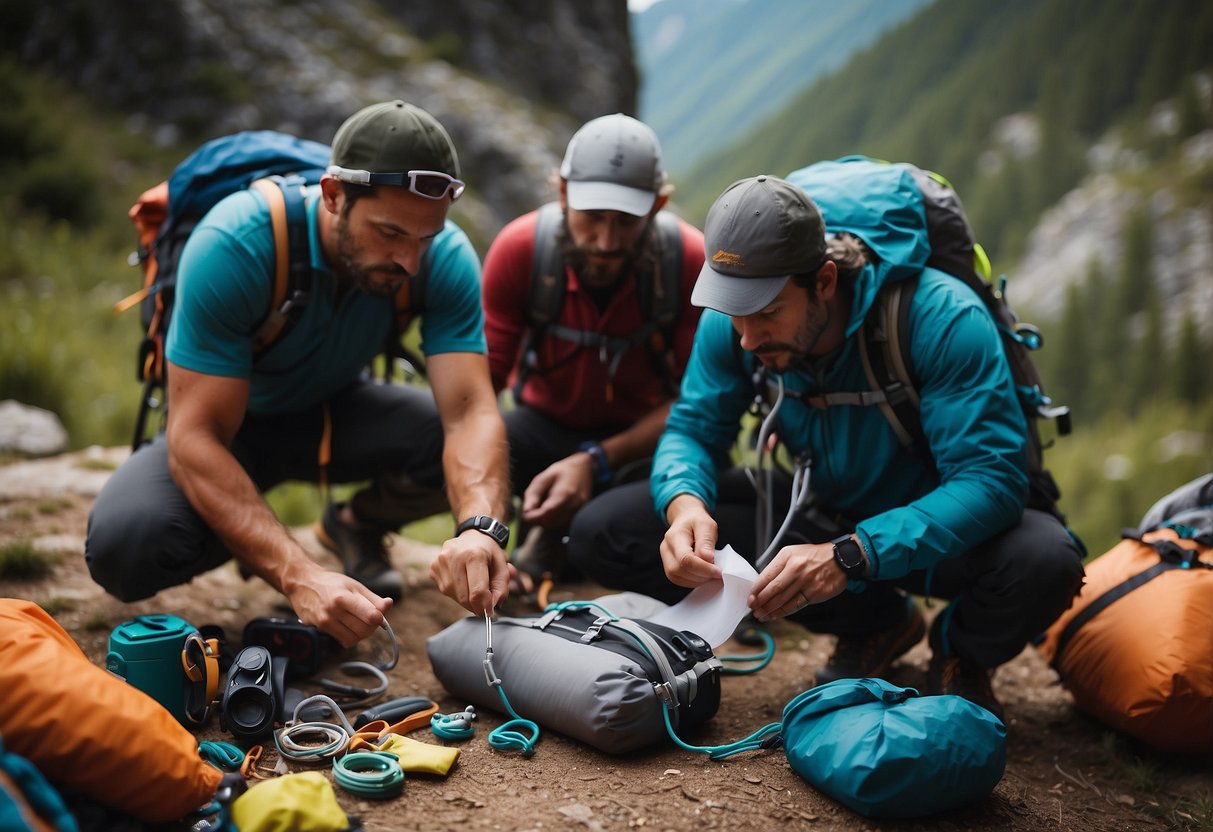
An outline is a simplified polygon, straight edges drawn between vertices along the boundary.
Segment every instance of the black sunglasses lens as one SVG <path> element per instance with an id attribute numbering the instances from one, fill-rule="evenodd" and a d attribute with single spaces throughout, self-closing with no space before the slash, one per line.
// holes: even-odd
<path id="1" fill-rule="evenodd" d="M 414 189 L 419 193 L 428 197 L 437 199 L 445 195 L 446 191 L 452 184 L 450 180 L 442 177 L 426 174 L 415 175 L 414 184 Z"/>

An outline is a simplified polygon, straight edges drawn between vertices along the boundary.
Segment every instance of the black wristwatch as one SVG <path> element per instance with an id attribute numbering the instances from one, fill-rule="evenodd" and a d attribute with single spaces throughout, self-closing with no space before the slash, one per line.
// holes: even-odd
<path id="1" fill-rule="evenodd" d="M 456 537 L 468 529 L 474 529 L 494 539 L 503 550 L 507 547 L 510 537 L 510 530 L 508 526 L 495 518 L 487 515 L 477 515 L 459 523 L 456 529 Z"/>
<path id="2" fill-rule="evenodd" d="M 831 541 L 834 552 L 834 559 L 849 579 L 859 579 L 865 576 L 867 569 L 866 559 L 860 546 L 850 535 L 843 535 Z"/>

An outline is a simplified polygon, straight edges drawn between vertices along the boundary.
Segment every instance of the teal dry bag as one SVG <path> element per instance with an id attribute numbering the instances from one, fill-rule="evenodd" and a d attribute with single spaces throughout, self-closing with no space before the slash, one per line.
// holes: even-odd
<path id="1" fill-rule="evenodd" d="M 915 689 L 898 687 L 879 679 L 843 679 L 810 689 L 791 700 L 783 711 L 780 734 L 791 768 L 812 785 L 865 817 L 894 818 L 921 817 L 972 803 L 989 795 L 1004 774 L 1006 759 L 1006 729 L 1002 722 L 986 709 L 956 695 L 920 696 Z"/>

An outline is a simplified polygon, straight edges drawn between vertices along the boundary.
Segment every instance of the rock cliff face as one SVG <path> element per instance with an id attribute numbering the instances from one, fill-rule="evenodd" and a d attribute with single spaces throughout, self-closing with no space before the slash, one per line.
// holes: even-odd
<path id="1" fill-rule="evenodd" d="M 65 0 L 57 3 L 12 5 L 0 17 L 10 28 L 0 38 L 24 63 L 62 76 L 106 107 L 135 114 L 132 123 L 158 140 L 196 140 L 242 129 L 273 127 L 326 142 L 345 116 L 376 100 L 403 98 L 430 110 L 445 124 L 456 142 L 470 191 L 459 207 L 473 237 L 491 235 L 507 220 L 551 196 L 549 178 L 570 135 L 582 121 L 605 112 L 634 112 L 637 86 L 625 0 L 522 0 L 505 4 L 488 0 L 445 0 L 440 4 L 390 0 L 176 0 L 140 5 L 122 0 Z"/>

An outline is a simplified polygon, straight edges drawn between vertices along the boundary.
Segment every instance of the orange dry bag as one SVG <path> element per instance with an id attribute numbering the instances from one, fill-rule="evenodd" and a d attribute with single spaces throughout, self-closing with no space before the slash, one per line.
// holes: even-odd
<path id="1" fill-rule="evenodd" d="M 211 801 L 223 775 L 199 756 L 197 739 L 154 699 L 123 680 L 94 665 L 58 623 L 33 602 L 0 597 L 0 732 L 6 749 L 29 760 L 51 782 L 77 791 L 103 804 L 147 823 L 165 823 L 182 817 Z"/>
<path id="2" fill-rule="evenodd" d="M 1086 566 L 1086 583 L 1072 607 L 1050 627 L 1040 647 L 1043 656 L 1058 672 L 1078 707 L 1105 723 L 1163 751 L 1213 752 L 1213 542 L 1186 526 L 1157 528 L 1137 538 L 1129 537 Z"/>

